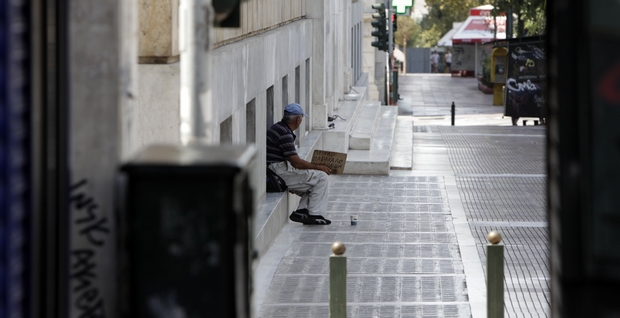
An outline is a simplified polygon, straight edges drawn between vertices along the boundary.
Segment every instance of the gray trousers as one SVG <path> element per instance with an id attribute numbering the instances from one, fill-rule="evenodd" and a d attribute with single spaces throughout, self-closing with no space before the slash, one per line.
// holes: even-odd
<path id="1" fill-rule="evenodd" d="M 328 192 L 329 185 L 328 182 L 328 175 L 323 171 L 308 169 L 296 169 L 287 161 L 269 164 L 269 167 L 285 181 L 290 191 L 302 197 L 297 209 L 308 209 L 310 215 L 322 214 L 327 211 Z"/>

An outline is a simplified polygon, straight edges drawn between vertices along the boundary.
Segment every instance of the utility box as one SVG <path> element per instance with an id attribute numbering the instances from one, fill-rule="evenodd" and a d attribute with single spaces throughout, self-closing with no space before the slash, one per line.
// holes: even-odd
<path id="1" fill-rule="evenodd" d="M 150 146 L 135 159 L 122 167 L 123 207 L 119 214 L 121 264 L 119 269 L 121 288 L 119 299 L 122 317 L 250 317 L 252 289 L 251 265 L 253 250 L 251 234 L 254 210 L 250 173 L 255 167 L 255 150 L 253 146 L 207 146 L 201 145 L 181 146 Z"/>
<path id="2" fill-rule="evenodd" d="M 494 85 L 494 90 L 493 105 L 500 106 L 504 104 L 504 91 L 503 86 L 505 85 L 507 77 L 507 49 L 502 47 L 499 47 L 492 50 L 491 69 L 491 81 Z"/>

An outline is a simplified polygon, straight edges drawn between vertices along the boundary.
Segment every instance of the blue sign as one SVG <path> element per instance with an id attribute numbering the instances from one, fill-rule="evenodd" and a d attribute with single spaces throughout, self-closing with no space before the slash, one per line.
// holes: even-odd
<path id="1" fill-rule="evenodd" d="M 29 218 L 30 172 L 29 151 L 30 147 L 29 72 L 29 39 L 28 20 L 29 4 L 25 1 L 0 0 L 0 317 L 13 317 L 17 318 L 29 316 L 28 296 L 29 274 L 28 262 L 29 248 Z"/>

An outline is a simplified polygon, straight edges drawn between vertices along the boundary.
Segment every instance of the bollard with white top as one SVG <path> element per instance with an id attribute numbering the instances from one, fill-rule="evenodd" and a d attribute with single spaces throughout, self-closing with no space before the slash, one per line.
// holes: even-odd
<path id="1" fill-rule="evenodd" d="M 487 317 L 500 318 L 504 317 L 504 264 L 504 246 L 499 244 L 502 239 L 500 232 L 492 231 L 487 236 L 489 243 L 486 248 L 487 254 Z"/>
<path id="2" fill-rule="evenodd" d="M 347 261 L 345 256 L 342 256 L 346 250 L 345 245 L 341 242 L 334 242 L 332 245 L 332 250 L 333 254 L 330 257 L 330 293 L 329 302 L 330 310 L 329 318 L 347 318 L 346 305 L 346 294 L 347 272 Z"/>

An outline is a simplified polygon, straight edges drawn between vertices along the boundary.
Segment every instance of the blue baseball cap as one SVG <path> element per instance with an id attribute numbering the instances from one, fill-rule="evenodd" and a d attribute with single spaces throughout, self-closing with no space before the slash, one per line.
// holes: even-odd
<path id="1" fill-rule="evenodd" d="M 305 114 L 302 108 L 299 104 L 295 103 L 293 103 L 288 105 L 287 105 L 284 110 L 285 114 L 292 115 L 300 115 L 305 116 Z"/>

